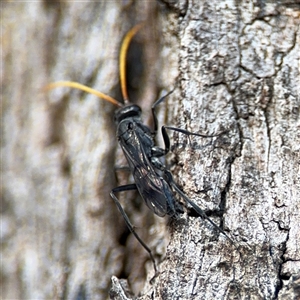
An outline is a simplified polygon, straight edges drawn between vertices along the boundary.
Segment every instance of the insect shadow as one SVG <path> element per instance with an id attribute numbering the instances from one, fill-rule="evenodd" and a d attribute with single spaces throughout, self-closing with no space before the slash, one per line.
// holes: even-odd
<path id="1" fill-rule="evenodd" d="M 131 40 L 143 24 L 138 24 L 131 29 L 125 36 L 120 51 L 120 79 L 122 94 L 124 100 L 124 104 L 107 95 L 76 82 L 68 81 L 61 81 L 52 83 L 46 86 L 44 90 L 49 90 L 58 87 L 69 87 L 78 89 L 95 95 L 119 107 L 115 114 L 115 121 L 117 125 L 117 138 L 119 143 L 128 162 L 128 168 L 131 172 L 135 183 L 120 186 L 113 189 L 110 194 L 120 212 L 123 217 L 128 228 L 148 253 L 153 264 L 155 272 L 155 278 L 158 274 L 158 269 L 153 255 L 151 250 L 138 235 L 117 197 L 116 194 L 123 191 L 137 190 L 150 210 L 160 217 L 169 216 L 172 218 L 178 218 L 178 215 L 183 213 L 182 205 L 175 198 L 175 192 L 195 211 L 197 215 L 205 219 L 228 239 L 234 245 L 233 240 L 217 225 L 209 218 L 203 210 L 185 195 L 175 182 L 171 173 L 160 159 L 170 151 L 170 141 L 167 130 L 172 130 L 189 136 L 210 137 L 214 137 L 217 135 L 206 135 L 190 132 L 186 130 L 169 126 L 162 126 L 161 131 L 165 147 L 163 148 L 157 146 L 154 139 L 158 130 L 158 121 L 155 110 L 157 106 L 165 100 L 173 91 L 170 92 L 155 102 L 152 106 L 152 112 L 154 127 L 153 131 L 142 123 L 141 116 L 142 111 L 138 105 L 130 103 L 126 87 L 126 71 L 125 64 L 127 51 Z"/>

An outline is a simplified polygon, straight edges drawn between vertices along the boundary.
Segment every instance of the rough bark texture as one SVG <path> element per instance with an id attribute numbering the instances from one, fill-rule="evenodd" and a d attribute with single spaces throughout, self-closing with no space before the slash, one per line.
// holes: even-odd
<path id="1" fill-rule="evenodd" d="M 1 2 L 3 76 L 1 80 L 2 106 L 2 218 L 1 232 L 2 270 L 1 290 L 3 299 L 105 299 L 109 297 L 116 299 L 131 299 L 139 293 L 139 299 L 298 299 L 300 295 L 300 151 L 300 70 L 300 5 L 292 1 L 165 1 L 159 5 L 153 1 L 105 1 L 97 3 L 46 2 L 30 3 Z M 114 107 L 89 95 L 66 89 L 58 89 L 46 95 L 38 90 L 50 81 L 73 80 L 93 87 L 119 99 L 118 76 L 118 53 L 121 40 L 126 31 L 138 22 L 147 19 L 148 24 L 136 39 L 144 47 L 144 71 L 130 79 L 132 98 L 144 99 L 138 103 L 148 109 L 161 89 L 170 90 L 177 82 L 177 88 L 161 111 L 160 118 L 166 123 L 195 132 L 209 135 L 220 134 L 213 138 L 188 137 L 174 133 L 174 148 L 169 161 L 176 180 L 188 196 L 211 216 L 235 242 L 239 250 L 206 222 L 192 213 L 186 213 L 166 226 L 164 219 L 154 218 L 147 208 L 132 194 L 121 195 L 122 203 L 139 232 L 155 253 L 161 273 L 150 285 L 153 269 L 145 252 L 128 232 L 109 195 L 111 188 L 127 181 L 126 174 L 119 174 L 116 182 L 113 166 L 124 164 L 121 151 L 116 151 L 115 128 L 112 120 Z M 140 47 L 134 47 L 129 58 L 132 66 L 141 66 L 136 60 Z M 118 278 L 128 277 L 129 285 Z"/>

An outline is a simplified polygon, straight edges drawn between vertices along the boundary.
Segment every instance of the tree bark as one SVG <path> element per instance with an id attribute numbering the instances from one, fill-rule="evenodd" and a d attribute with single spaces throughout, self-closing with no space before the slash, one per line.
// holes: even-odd
<path id="1" fill-rule="evenodd" d="M 299 20 L 300 8 L 296 1 L 260 2 L 206 1 L 164 1 L 158 5 L 153 1 L 108 1 L 96 3 L 47 2 L 31 3 L 1 3 L 3 62 L 4 75 L 1 82 L 3 98 L 2 109 L 2 214 L 1 247 L 2 261 L 2 299 L 107 299 L 109 295 L 113 299 L 146 299 L 295 299 L 300 298 L 300 231 L 299 220 L 300 176 L 299 165 L 300 47 Z M 171 221 L 166 225 L 164 219 L 156 218 L 134 194 L 120 195 L 122 204 L 142 237 L 153 251 L 159 264 L 160 275 L 150 284 L 153 268 L 144 250 L 129 233 L 109 194 L 112 188 L 128 181 L 127 175 L 118 171 L 116 182 L 113 166 L 125 164 L 115 138 L 115 127 L 112 121 L 114 109 L 111 104 L 74 90 L 58 89 L 46 94 L 39 90 L 46 84 L 58 80 L 73 80 L 92 87 L 119 99 L 118 74 L 118 51 L 123 36 L 133 25 L 145 19 L 147 24 L 136 38 L 128 59 L 130 66 L 143 66 L 142 74 L 137 67 L 131 71 L 137 75 L 128 77 L 131 97 L 147 111 L 161 90 L 176 89 L 159 111 L 160 124 L 174 125 L 192 132 L 215 136 L 210 139 L 171 133 L 173 154 L 168 156 L 168 162 L 176 180 L 186 195 L 208 213 L 211 219 L 222 227 L 234 241 L 235 246 L 206 221 L 194 215 L 188 207 L 181 219 Z M 143 64 L 136 61 L 142 47 L 144 54 Z M 129 285 L 119 278 L 128 278 Z"/>

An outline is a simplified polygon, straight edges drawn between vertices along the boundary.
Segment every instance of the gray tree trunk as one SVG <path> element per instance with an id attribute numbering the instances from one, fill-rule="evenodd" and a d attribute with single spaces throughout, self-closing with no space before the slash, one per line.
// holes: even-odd
<path id="1" fill-rule="evenodd" d="M 2 261 L 1 299 L 106 299 L 110 297 L 116 299 L 132 299 L 136 294 L 141 299 L 298 299 L 300 295 L 300 200 L 300 119 L 300 62 L 299 5 L 294 1 L 261 2 L 205 1 L 164 1 L 158 5 L 156 1 L 106 1 L 86 3 L 58 2 L 13 3 L 1 1 L 2 53 L 3 75 L 1 79 L 2 107 L 2 162 L 1 249 Z M 129 233 L 109 194 L 111 189 L 128 181 L 127 175 L 119 171 L 115 180 L 114 166 L 126 163 L 116 141 L 112 105 L 82 92 L 60 88 L 48 93 L 41 92 L 41 88 L 51 81 L 72 80 L 85 84 L 121 100 L 118 84 L 118 52 L 123 35 L 135 24 L 145 19 L 146 25 L 137 36 L 128 60 L 131 66 L 137 66 L 128 80 L 131 94 L 148 114 L 151 105 L 162 90 L 170 90 L 176 85 L 175 91 L 161 108 L 159 116 L 161 122 L 201 134 L 218 135 L 212 138 L 190 137 L 171 133 L 174 154 L 168 156 L 168 162 L 176 180 L 185 193 L 210 215 L 211 219 L 222 227 L 235 242 L 237 248 L 206 221 L 187 212 L 178 219 L 166 224 L 165 219 L 155 217 L 134 193 L 120 194 L 121 202 L 139 233 L 153 251 L 159 265 L 160 274 L 150 285 L 154 270 L 145 251 Z M 143 64 L 136 60 L 142 46 L 144 54 Z M 119 278 L 128 278 L 129 285 Z"/>

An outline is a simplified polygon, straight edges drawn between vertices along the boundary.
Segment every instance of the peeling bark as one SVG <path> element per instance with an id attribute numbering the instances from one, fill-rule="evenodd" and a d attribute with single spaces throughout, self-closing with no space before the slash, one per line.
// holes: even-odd
<path id="1" fill-rule="evenodd" d="M 1 3 L 2 39 L 4 76 L 1 80 L 3 98 L 2 107 L 2 212 L 1 248 L 3 261 L 1 286 L 3 299 L 88 299 L 133 299 L 299 299 L 300 253 L 299 203 L 300 193 L 300 134 L 299 108 L 300 104 L 300 43 L 299 24 L 300 8 L 296 1 L 261 2 L 260 1 L 164 1 L 159 5 L 154 2 L 107 1 L 98 3 L 43 2 L 35 3 Z M 238 245 L 238 250 L 208 223 L 187 210 L 179 220 L 173 220 L 166 225 L 164 219 L 154 217 L 134 194 L 121 195 L 122 203 L 139 232 L 154 252 L 161 272 L 151 285 L 153 270 L 146 253 L 128 232 L 109 195 L 111 188 L 127 181 L 127 175 L 119 174 L 115 180 L 113 166 L 125 164 L 120 149 L 116 151 L 115 128 L 112 121 L 114 108 L 109 104 L 77 91 L 58 89 L 46 95 L 39 89 L 51 81 L 73 80 L 90 86 L 119 99 L 118 74 L 118 51 L 124 33 L 138 22 L 147 19 L 148 24 L 135 40 L 144 48 L 144 72 L 130 79 L 131 94 L 144 109 L 148 109 L 162 89 L 171 90 L 176 83 L 176 90 L 160 109 L 161 122 L 194 132 L 216 136 L 212 138 L 187 137 L 181 134 L 173 134 L 173 154 L 169 156 L 169 163 L 176 180 L 186 194 L 210 215 Z M 132 49 L 131 66 L 140 65 L 135 61 L 140 49 L 138 45 Z"/>

